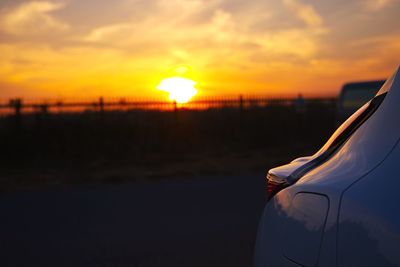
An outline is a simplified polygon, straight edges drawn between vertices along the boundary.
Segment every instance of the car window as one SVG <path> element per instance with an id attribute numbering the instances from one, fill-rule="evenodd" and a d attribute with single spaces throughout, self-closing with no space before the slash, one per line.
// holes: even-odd
<path id="1" fill-rule="evenodd" d="M 344 109 L 355 109 L 362 106 L 374 97 L 378 90 L 379 89 L 373 88 L 353 88 L 355 89 L 350 89 L 345 91 L 343 96 L 342 105 Z"/>

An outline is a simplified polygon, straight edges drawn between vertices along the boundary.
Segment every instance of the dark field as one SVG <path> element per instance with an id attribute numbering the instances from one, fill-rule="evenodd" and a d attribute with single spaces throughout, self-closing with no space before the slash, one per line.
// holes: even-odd
<path id="1" fill-rule="evenodd" d="M 211 175 L 235 175 L 243 173 L 261 172 L 274 165 L 281 164 L 300 156 L 312 153 L 327 139 L 334 129 L 335 121 L 334 105 L 330 103 L 311 103 L 303 110 L 297 110 L 293 105 L 273 105 L 266 107 L 231 108 L 213 109 L 202 111 L 179 110 L 175 112 L 137 111 L 88 112 L 80 114 L 32 114 L 19 117 L 12 116 L 0 119 L 0 151 L 1 171 L 0 191 L 28 190 L 52 187 L 61 187 L 79 184 L 99 184 L 135 182 L 146 180 L 175 179 L 182 177 L 199 177 Z"/>

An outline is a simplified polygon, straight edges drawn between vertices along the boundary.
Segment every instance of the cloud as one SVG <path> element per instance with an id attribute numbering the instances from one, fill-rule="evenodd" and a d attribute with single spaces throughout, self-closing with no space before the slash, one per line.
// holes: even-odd
<path id="1" fill-rule="evenodd" d="M 24 3 L 10 10 L 5 11 L 3 10 L 4 15 L 0 19 L 0 29 L 7 34 L 18 36 L 27 36 L 57 32 L 66 32 L 69 28 L 69 25 L 55 18 L 51 13 L 64 7 L 63 3 L 58 3 L 46 1 L 34 1 Z"/>
<path id="2" fill-rule="evenodd" d="M 168 57 L 180 62 L 189 61 L 202 62 L 206 65 L 218 66 L 222 56 L 225 62 L 234 65 L 241 61 L 240 65 L 251 64 L 250 60 L 255 59 L 255 54 L 264 54 L 260 59 L 266 60 L 271 59 L 286 58 L 290 54 L 295 61 L 298 57 L 302 60 L 313 57 L 317 51 L 318 46 L 317 41 L 318 37 L 326 31 L 321 27 L 295 27 L 272 31 L 266 30 L 255 33 L 252 27 L 259 17 L 252 15 L 231 12 L 217 6 L 213 9 L 209 9 L 208 19 L 191 23 L 193 18 L 200 12 L 204 12 L 204 7 L 202 3 L 197 1 L 172 1 L 167 3 L 160 0 L 157 11 L 157 16 L 151 16 L 139 21 L 133 20 L 115 24 L 105 25 L 92 29 L 87 35 L 82 37 L 81 41 L 94 45 L 98 44 L 129 51 L 128 53 L 141 52 L 136 57 Z M 309 21 L 314 25 L 320 25 L 315 19 Z M 311 9 L 305 8 L 304 14 Z M 172 12 L 176 9 L 180 12 Z"/>
<path id="3" fill-rule="evenodd" d="M 184 0 L 186 1 L 178 0 L 159 0 L 157 3 L 160 10 L 161 11 L 168 14 L 172 14 L 179 17 L 179 16 L 184 15 L 189 15 L 199 11 L 199 10 L 205 6 L 204 2 L 199 0 Z"/>
<path id="4" fill-rule="evenodd" d="M 366 9 L 370 11 L 378 11 L 383 9 L 390 5 L 393 2 L 397 0 L 368 0 L 370 1 L 366 1 L 365 4 Z"/>
<path id="5" fill-rule="evenodd" d="M 237 94 L 247 88 L 253 92 L 262 92 L 267 87 L 278 92 L 289 91 L 294 88 L 311 90 L 317 88 L 337 89 L 343 81 L 358 78 L 359 73 L 363 73 L 362 78 L 383 76 L 400 56 L 399 38 L 389 38 L 397 35 L 397 14 L 400 7 L 395 4 L 395 0 L 340 0 L 340 5 L 331 1 L 299 0 L 206 0 L 119 0 L 113 1 L 46 0 L 26 1 L 18 6 L 14 0 L 0 1 L 0 82 L 10 85 L 5 89 L 10 92 L 17 86 L 25 87 L 44 95 L 64 94 L 119 95 L 129 94 L 148 96 L 162 78 L 168 77 L 170 69 L 184 65 L 192 69 L 193 78 L 203 86 L 202 92 Z M 61 20 L 58 13 L 69 22 L 71 27 Z M 371 11 L 387 8 L 371 16 Z M 60 1 L 68 3 L 65 7 Z"/>
<path id="6" fill-rule="evenodd" d="M 114 25 L 109 25 L 100 27 L 93 30 L 85 37 L 83 39 L 84 41 L 93 42 L 99 42 L 108 40 L 110 41 L 114 41 L 119 39 L 126 38 L 126 34 L 127 30 L 128 32 L 132 29 L 132 25 L 128 24 L 112 24 Z"/>
<path id="7" fill-rule="evenodd" d="M 313 7 L 313 6 L 300 3 L 298 0 L 283 0 L 284 5 L 285 5 L 295 13 L 297 17 L 304 21 L 308 26 L 313 27 L 317 27 L 322 26 L 323 22 L 323 18 L 319 15 Z"/>

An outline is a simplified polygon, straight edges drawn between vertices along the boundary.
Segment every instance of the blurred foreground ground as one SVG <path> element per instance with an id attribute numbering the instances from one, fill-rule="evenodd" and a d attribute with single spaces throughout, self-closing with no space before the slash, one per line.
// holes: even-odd
<path id="1" fill-rule="evenodd" d="M 251 176 L 205 177 L 198 179 L 182 179 L 178 181 L 145 182 L 140 184 L 76 187 L 72 189 L 41 192 L 42 191 L 7 194 L 1 196 L 0 209 L 2 216 L 0 223 L 0 233 L 2 241 L 0 245 L 0 266 L 7 266 L 144 266 L 182 266 L 236 267 L 251 266 L 254 242 L 259 217 L 263 207 L 263 180 L 260 174 Z"/>

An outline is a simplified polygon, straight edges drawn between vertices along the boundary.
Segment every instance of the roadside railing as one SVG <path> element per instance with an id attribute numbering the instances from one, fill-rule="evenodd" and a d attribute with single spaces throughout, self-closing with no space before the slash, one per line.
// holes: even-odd
<path id="1" fill-rule="evenodd" d="M 234 108 L 242 110 L 252 108 L 261 108 L 271 106 L 294 106 L 301 109 L 303 105 L 316 104 L 326 104 L 331 105 L 336 103 L 336 98 L 304 98 L 278 97 L 245 97 L 241 95 L 239 97 L 223 98 L 208 98 L 195 100 L 182 104 L 171 101 L 149 100 L 137 100 L 124 98 L 116 99 L 106 99 L 102 97 L 94 101 L 61 101 L 57 100 L 51 101 L 26 101 L 20 98 L 12 99 L 7 102 L 0 102 L 0 115 L 5 116 L 12 115 L 19 116 L 23 114 L 40 113 L 46 114 L 49 113 L 78 113 L 90 111 L 95 112 L 117 111 L 140 110 L 179 111 L 177 110 L 200 110 L 215 109 Z"/>

